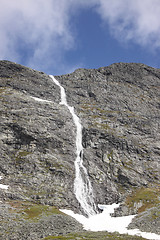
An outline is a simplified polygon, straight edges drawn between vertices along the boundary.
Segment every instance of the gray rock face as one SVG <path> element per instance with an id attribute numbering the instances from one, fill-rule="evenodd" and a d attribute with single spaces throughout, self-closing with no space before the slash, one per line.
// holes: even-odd
<path id="1" fill-rule="evenodd" d="M 152 68 L 142 64 L 128 63 L 118 63 L 110 66 L 97 69 L 79 69 L 71 74 L 55 77 L 65 88 L 69 105 L 74 106 L 83 126 L 84 165 L 86 166 L 93 188 L 96 203 L 107 204 L 115 202 L 123 202 L 116 214 L 118 215 L 139 212 L 149 207 L 157 207 L 160 201 L 159 197 L 160 167 L 160 127 L 159 123 L 160 115 L 160 70 Z M 74 162 L 76 155 L 75 142 L 76 130 L 70 113 L 64 105 L 59 105 L 60 99 L 60 90 L 46 74 L 6 61 L 0 61 L 0 106 L 1 124 L 0 145 L 1 149 L 0 166 L 0 176 L 4 177 L 1 183 L 9 185 L 8 190 L 0 190 L 0 198 L 2 202 L 19 201 L 26 201 L 63 208 L 70 208 L 78 212 L 79 205 L 74 195 L 73 188 L 75 174 L 74 167 Z M 33 97 L 39 98 L 47 101 L 37 101 Z M 146 190 L 148 197 L 142 196 Z"/>
<path id="2" fill-rule="evenodd" d="M 135 218 L 134 218 L 132 223 L 129 226 L 129 228 L 133 229 L 137 228 L 142 230 L 140 231 L 149 232 L 160 234 L 160 206 L 158 207 L 154 207 L 147 210 L 140 214 Z"/>
<path id="3" fill-rule="evenodd" d="M 90 70 L 80 69 L 69 75 L 59 77 L 58 79 L 67 90 L 68 94 L 68 98 L 70 103 L 74 102 L 74 105 L 83 123 L 83 142 L 85 150 L 85 161 L 94 186 L 97 201 L 110 202 L 114 202 L 119 199 L 123 198 L 125 192 L 137 187 L 145 187 L 155 183 L 159 183 L 160 174 L 160 147 L 159 143 L 160 137 L 159 121 L 160 117 L 159 91 L 160 83 L 160 70 L 149 67 L 142 64 L 132 64 L 118 63 L 105 68 L 101 68 L 97 70 Z"/>
<path id="4" fill-rule="evenodd" d="M 14 202 L 14 206 L 12 202 L 12 208 L 10 205 L 2 204 L 0 206 L 0 215 L 1 219 L 0 232 L 0 239 L 8 240 L 9 239 L 15 239 L 20 240 L 18 239 L 35 240 L 44 239 L 45 237 L 50 235 L 55 236 L 62 235 L 67 233 L 74 232 L 83 231 L 82 227 L 77 221 L 70 217 L 66 215 L 60 213 L 54 214 L 51 211 L 51 207 L 47 207 L 36 208 L 38 205 L 33 207 L 29 206 L 28 213 L 26 208 L 23 212 L 21 208 L 18 209 L 16 206 L 17 202 Z M 35 212 L 34 209 L 39 210 L 45 210 L 41 212 Z M 46 213 L 47 208 L 49 209 Z M 4 223 L 5 220 L 5 225 Z"/>
<path id="5" fill-rule="evenodd" d="M 24 199 L 39 199 L 40 203 L 55 205 L 63 207 L 68 206 L 68 202 L 72 203 L 72 199 L 74 199 L 73 189 L 74 173 L 74 162 L 75 154 L 73 149 L 75 148 L 75 129 L 69 111 L 63 106 L 59 105 L 60 98 L 58 87 L 54 84 L 49 76 L 9 62 L 1 62 L 1 99 L 2 103 L 1 108 L 1 133 L 0 142 L 2 151 L 1 160 L 1 165 L 0 169 L 2 174 L 6 176 L 5 180 L 9 185 L 8 197 Z M 46 100 L 50 100 L 50 103 L 37 101 L 31 96 Z"/>

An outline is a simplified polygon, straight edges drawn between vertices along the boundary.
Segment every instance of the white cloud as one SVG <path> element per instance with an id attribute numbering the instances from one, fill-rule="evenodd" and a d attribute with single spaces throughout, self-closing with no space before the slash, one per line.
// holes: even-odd
<path id="1" fill-rule="evenodd" d="M 16 0 L 12 1 L 8 0 L 1 0 L 0 15 L 0 59 L 7 59 L 13 61 L 19 62 L 37 69 L 42 69 L 46 71 L 52 67 L 63 68 L 63 56 L 65 51 L 72 49 L 75 45 L 74 31 L 71 30 L 70 22 L 72 14 L 74 14 L 79 8 L 88 7 L 94 4 L 97 0 L 91 0 L 89 3 L 84 0 L 46 0 Z"/>
<path id="2" fill-rule="evenodd" d="M 133 41 L 144 46 L 160 47 L 160 19 L 159 15 L 160 9 L 160 5 L 159 0 L 89 0 L 91 1 L 82 0 L 16 0 L 12 1 L 8 0 L 0 0 L 1 5 L 0 10 L 0 59 L 6 59 L 19 62 L 37 69 L 41 69 L 47 72 L 53 65 L 53 69 L 72 68 L 72 66 L 66 66 L 63 58 L 65 52 L 76 47 L 76 36 L 74 31 L 72 28 L 72 16 L 76 14 L 80 9 L 94 7 L 100 16 L 103 22 L 107 23 L 115 37 L 123 41 Z"/>
<path id="3" fill-rule="evenodd" d="M 112 32 L 116 38 L 122 41 L 126 41 L 131 40 L 141 45 L 150 47 L 155 48 L 160 47 L 160 2 L 159 0 L 99 0 L 98 12 L 105 23 L 109 24 Z"/>
<path id="4" fill-rule="evenodd" d="M 21 62 L 22 58 L 25 59 L 25 64 L 30 65 L 37 67 L 41 64 L 46 65 L 50 62 L 52 65 L 52 60 L 58 63 L 58 56 L 61 51 L 67 50 L 73 47 L 74 43 L 74 39 L 70 31 L 69 24 L 70 15 L 69 14 L 69 3 L 65 0 L 46 0 L 48 1 L 40 0 L 17 0 L 13 1 L 7 0 L 1 0 L 0 17 L 0 59 L 7 59 L 16 61 Z"/>

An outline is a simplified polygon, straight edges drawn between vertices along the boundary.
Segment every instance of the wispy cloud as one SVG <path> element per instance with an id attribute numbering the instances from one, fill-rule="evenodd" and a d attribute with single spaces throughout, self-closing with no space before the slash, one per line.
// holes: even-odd
<path id="1" fill-rule="evenodd" d="M 18 0 L 14 1 L 6 0 L 1 0 L 0 17 L 0 59 L 8 59 L 20 62 L 23 60 L 25 64 L 34 66 L 36 67 L 42 65 L 50 65 L 59 61 L 60 61 L 61 52 L 69 49 L 73 47 L 74 43 L 74 39 L 71 33 L 69 23 L 70 16 L 69 13 L 69 6 L 70 6 L 66 0 L 46 0 L 48 1 L 40 0 Z"/>
<path id="2" fill-rule="evenodd" d="M 133 41 L 143 46 L 147 46 L 154 49 L 160 46 L 160 4 L 159 0 L 99 0 L 98 12 L 104 22 L 108 24 L 114 36 L 121 41 Z"/>
<path id="3" fill-rule="evenodd" d="M 13 1 L 7 0 L 1 0 L 0 15 L 0 59 L 6 59 L 19 62 L 37 69 L 41 69 L 46 72 L 53 67 L 53 74 L 59 72 L 61 68 L 72 69 L 73 66 L 66 66 L 63 58 L 65 52 L 70 50 L 76 47 L 76 36 L 73 29 L 72 16 L 81 9 L 86 8 L 94 8 L 96 12 L 100 15 L 102 22 L 107 24 L 110 28 L 115 38 L 122 41 L 133 41 L 141 45 L 151 47 L 151 46 L 155 49 L 160 47 L 160 19 L 159 15 L 160 9 L 160 5 L 159 0 L 92 0 L 88 1 L 84 0 L 30 0 L 17 0 Z M 75 63 L 76 67 L 79 63 Z"/>

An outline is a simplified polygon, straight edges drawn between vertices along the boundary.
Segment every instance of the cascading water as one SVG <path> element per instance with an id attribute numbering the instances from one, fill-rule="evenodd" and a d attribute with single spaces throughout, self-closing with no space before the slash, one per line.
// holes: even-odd
<path id="1" fill-rule="evenodd" d="M 51 74 L 50 76 L 55 84 L 59 86 L 61 91 L 61 100 L 60 104 L 65 105 L 69 110 L 71 114 L 77 130 L 76 139 L 76 152 L 77 156 L 75 162 L 75 176 L 76 174 L 74 185 L 74 189 L 75 195 L 85 213 L 89 218 L 79 214 L 76 214 L 72 211 L 63 209 L 61 211 L 73 217 L 82 224 L 86 230 L 97 231 L 106 231 L 113 232 L 117 231 L 121 234 L 137 235 L 149 239 L 156 240 L 160 240 L 160 235 L 152 233 L 141 232 L 140 230 L 136 229 L 128 230 L 128 226 L 132 220 L 136 216 L 132 215 L 119 217 L 111 217 L 110 213 L 113 213 L 115 208 L 119 207 L 119 204 L 105 205 L 99 205 L 99 207 L 103 212 L 96 215 L 96 206 L 94 202 L 93 193 L 92 187 L 86 169 L 83 165 L 83 157 L 82 134 L 82 126 L 78 117 L 74 112 L 74 108 L 68 105 L 64 88 L 60 84 Z M 33 98 L 38 101 L 51 102 L 42 99 Z"/>
<path id="2" fill-rule="evenodd" d="M 75 162 L 75 174 L 74 191 L 75 195 L 83 210 L 87 216 L 95 215 L 96 213 L 96 206 L 94 201 L 93 192 L 90 180 L 89 179 L 87 171 L 83 164 L 83 155 L 82 136 L 82 126 L 78 117 L 74 112 L 74 108 L 68 105 L 66 98 L 65 90 L 64 89 L 60 84 L 54 77 L 55 76 L 50 75 L 55 84 L 59 86 L 61 91 L 61 100 L 60 104 L 65 105 L 69 110 L 71 114 L 77 130 L 76 137 L 76 154 L 77 156 Z"/>

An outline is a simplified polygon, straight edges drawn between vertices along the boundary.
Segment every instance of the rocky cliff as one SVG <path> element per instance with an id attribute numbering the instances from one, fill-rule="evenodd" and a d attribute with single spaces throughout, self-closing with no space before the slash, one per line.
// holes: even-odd
<path id="1" fill-rule="evenodd" d="M 72 73 L 55 77 L 65 88 L 69 105 L 73 106 L 81 121 L 83 129 L 84 164 L 87 168 L 90 180 L 92 184 L 96 203 L 108 204 L 115 202 L 121 202 L 120 208 L 116 211 L 116 215 L 122 215 L 134 213 L 139 213 L 131 225 L 134 229 L 136 227 L 146 231 L 150 231 L 160 234 L 160 216 L 159 212 L 160 196 L 160 98 L 160 70 L 142 64 L 130 63 L 117 63 L 110 66 L 97 69 L 79 69 Z M 64 106 L 59 104 L 60 100 L 60 91 L 49 76 L 45 74 L 8 61 L 0 61 L 0 109 L 1 119 L 0 144 L 1 148 L 0 169 L 1 183 L 9 185 L 8 191 L 0 189 L 1 227 L 2 239 L 23 239 L 22 229 L 25 229 L 25 239 L 41 239 L 50 235 L 55 235 L 82 230 L 81 226 L 71 218 L 59 212 L 58 208 L 69 208 L 79 212 L 79 205 L 73 192 L 73 186 L 75 174 L 74 161 L 76 156 L 75 143 L 75 127 L 69 110 Z M 47 228 L 41 228 L 46 224 Z M 33 229 L 29 231 L 31 224 Z"/>

